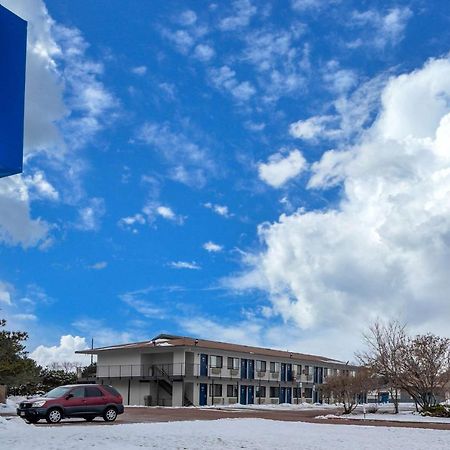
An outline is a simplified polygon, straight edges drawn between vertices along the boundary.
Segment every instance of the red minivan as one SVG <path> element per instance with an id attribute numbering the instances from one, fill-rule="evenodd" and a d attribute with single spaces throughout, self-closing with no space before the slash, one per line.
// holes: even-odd
<path id="1" fill-rule="evenodd" d="M 46 419 L 47 423 L 55 424 L 61 421 L 62 418 L 70 418 L 74 417 L 83 418 L 88 421 L 92 421 L 96 417 L 102 417 L 105 421 L 110 422 L 114 421 L 118 415 L 124 412 L 123 400 L 121 395 L 116 389 L 109 385 L 87 384 L 86 385 L 78 384 L 57 387 L 41 397 L 33 398 L 23 401 L 18 405 L 17 414 L 29 423 L 36 423 L 41 419 Z"/>

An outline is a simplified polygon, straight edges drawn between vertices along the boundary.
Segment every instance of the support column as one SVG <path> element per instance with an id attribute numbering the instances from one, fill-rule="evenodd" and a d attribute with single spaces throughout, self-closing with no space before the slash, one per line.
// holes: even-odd
<path id="1" fill-rule="evenodd" d="M 183 382 L 173 382 L 172 391 L 172 406 L 183 406 Z"/>

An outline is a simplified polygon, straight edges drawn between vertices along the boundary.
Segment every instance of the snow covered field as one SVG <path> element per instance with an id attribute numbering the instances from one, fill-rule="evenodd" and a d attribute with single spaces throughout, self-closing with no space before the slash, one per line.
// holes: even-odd
<path id="1" fill-rule="evenodd" d="M 406 422 L 429 423 L 445 423 L 450 424 L 450 418 L 436 417 L 431 417 L 423 416 L 418 413 L 407 411 L 401 412 L 400 410 L 399 414 L 394 414 L 378 413 L 368 414 L 364 417 L 363 413 L 354 414 L 346 415 L 337 415 L 331 414 L 316 416 L 317 419 L 339 419 L 362 420 L 374 420 L 389 421 Z M 450 443 L 449 446 L 450 449 Z"/>
<path id="2" fill-rule="evenodd" d="M 89 448 L 115 450 L 124 450 L 141 448 L 162 449 L 261 449 L 300 448 L 304 450 L 321 450 L 328 447 L 334 450 L 349 449 L 379 450 L 381 448 L 414 450 L 435 449 L 449 450 L 450 431 L 338 425 L 329 425 L 274 421 L 259 419 L 225 419 L 214 421 L 203 421 L 113 425 L 94 425 L 84 426 L 72 425 L 49 427 L 38 427 L 26 424 L 17 418 L 6 420 L 0 416 L 0 449 L 11 450 L 29 449 L 31 444 L 33 448 L 53 450 L 79 450 Z"/>

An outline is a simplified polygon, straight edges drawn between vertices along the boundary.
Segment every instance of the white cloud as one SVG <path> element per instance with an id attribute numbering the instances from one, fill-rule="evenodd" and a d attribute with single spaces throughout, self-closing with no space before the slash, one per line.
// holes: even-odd
<path id="1" fill-rule="evenodd" d="M 134 225 L 138 224 L 142 225 L 146 223 L 146 220 L 142 213 L 138 213 L 134 215 L 121 218 L 118 223 L 119 225 L 120 226 L 125 228 L 134 226 Z"/>
<path id="2" fill-rule="evenodd" d="M 104 200 L 100 198 L 93 198 L 89 200 L 89 201 L 87 206 L 83 207 L 79 210 L 79 215 L 78 220 L 74 227 L 84 231 L 97 231 L 100 227 L 100 223 L 101 219 L 105 213 L 105 209 Z"/>
<path id="3" fill-rule="evenodd" d="M 215 68 L 210 71 L 210 78 L 217 89 L 231 93 L 236 100 L 242 102 L 248 101 L 251 97 L 255 95 L 256 91 L 255 87 L 248 81 L 239 82 L 236 77 L 236 72 L 227 66 L 223 66 L 218 69 Z"/>
<path id="4" fill-rule="evenodd" d="M 162 308 L 160 306 L 156 306 L 153 302 L 149 301 L 147 297 L 149 292 L 147 289 L 143 289 L 125 293 L 119 296 L 122 301 L 142 316 L 149 318 L 155 318 L 162 319 L 165 317 L 166 311 Z"/>
<path id="5" fill-rule="evenodd" d="M 31 197 L 39 199 L 46 199 L 56 201 L 60 199 L 59 193 L 51 183 L 47 180 L 45 175 L 42 171 L 38 170 L 32 175 L 27 177 L 23 177 L 23 180 L 28 188 Z"/>
<path id="6" fill-rule="evenodd" d="M 156 208 L 156 212 L 161 216 L 166 219 L 171 220 L 175 220 L 176 216 L 175 214 L 170 207 L 164 206 L 159 206 Z"/>
<path id="7" fill-rule="evenodd" d="M 94 340 L 94 346 L 96 347 L 133 342 L 144 339 L 145 337 L 135 331 L 129 331 L 125 329 L 125 323 L 119 331 L 117 327 L 113 328 L 104 325 L 104 321 L 96 319 L 84 318 L 83 319 L 77 320 L 72 324 L 75 328 L 88 337 L 89 343 L 92 337 Z M 89 346 L 83 347 L 85 348 L 91 347 Z"/>
<path id="8" fill-rule="evenodd" d="M 276 223 L 260 225 L 259 234 L 265 249 L 246 258 L 252 269 L 233 281 L 232 287 L 258 288 L 267 291 L 274 311 L 286 321 L 302 329 L 312 328 L 312 335 L 339 330 L 343 342 L 350 342 L 356 324 L 366 325 L 377 317 L 405 320 L 416 329 L 448 335 L 448 317 L 450 310 L 447 293 L 450 289 L 447 266 L 450 259 L 450 205 L 447 200 L 450 195 L 450 96 L 450 59 L 430 60 L 422 69 L 391 79 L 382 94 L 382 106 L 377 119 L 354 146 L 342 151 L 325 152 L 321 160 L 313 166 L 309 187 L 324 188 L 342 183 L 342 199 L 332 209 L 300 211 L 290 215 L 283 214 Z"/>
<path id="9" fill-rule="evenodd" d="M 170 263 L 169 266 L 175 269 L 185 269 L 196 270 L 200 270 L 201 268 L 198 264 L 194 262 L 178 261 L 174 261 Z"/>
<path id="10" fill-rule="evenodd" d="M 340 0 L 327 0 L 329 1 L 321 0 L 292 0 L 292 8 L 297 11 L 303 12 L 304 11 L 312 9 L 320 9 L 324 4 L 335 3 Z"/>
<path id="11" fill-rule="evenodd" d="M 173 43 L 178 51 L 183 54 L 187 54 L 191 49 L 195 43 L 195 39 L 188 31 L 184 30 L 180 30 L 172 31 L 164 29 L 163 32 L 163 36 Z"/>
<path id="12" fill-rule="evenodd" d="M 359 136 L 372 122 L 376 112 L 380 105 L 380 100 L 381 92 L 387 81 L 387 74 L 382 74 L 374 78 L 363 83 L 352 91 L 346 92 L 347 89 L 335 89 L 339 94 L 336 99 L 332 102 L 333 114 L 317 115 L 292 123 L 289 128 L 289 131 L 292 136 L 300 139 L 313 141 L 326 140 L 352 140 Z"/>
<path id="13" fill-rule="evenodd" d="M 266 126 L 266 124 L 262 122 L 258 122 L 246 121 L 244 124 L 246 128 L 252 131 L 258 132 L 264 130 Z"/>
<path id="14" fill-rule="evenodd" d="M 11 177 L 0 179 L 0 241 L 12 245 L 21 245 L 25 248 L 34 246 L 45 239 L 50 229 L 50 225 L 40 218 L 32 219 L 30 209 L 30 197 L 27 186 L 24 180 L 21 176 L 17 175 Z"/>
<path id="15" fill-rule="evenodd" d="M 149 202 L 143 207 L 142 211 L 146 218 L 146 222 L 150 224 L 154 222 L 157 217 L 159 217 L 177 224 L 178 225 L 182 225 L 187 217 L 175 213 L 172 208 L 166 205 L 162 205 L 155 202 Z"/>
<path id="16" fill-rule="evenodd" d="M 10 286 L 5 283 L 1 281 L 0 282 L 0 303 L 2 303 L 5 305 L 9 306 L 12 304 L 11 299 Z"/>
<path id="17" fill-rule="evenodd" d="M 47 366 L 53 363 L 72 362 L 76 362 L 82 365 L 88 365 L 90 362 L 90 356 L 76 354 L 75 351 L 84 350 L 89 347 L 84 337 L 70 335 L 61 335 L 59 345 L 49 346 L 40 345 L 31 352 L 29 356 L 43 366 Z"/>
<path id="18" fill-rule="evenodd" d="M 214 57 L 215 53 L 214 49 L 209 45 L 203 44 L 198 44 L 195 48 L 194 52 L 194 56 L 201 61 L 202 61 L 206 62 L 210 60 Z"/>
<path id="19" fill-rule="evenodd" d="M 140 66 L 132 67 L 131 72 L 136 75 L 141 76 L 145 75 L 147 72 L 147 67 L 144 65 Z"/>
<path id="20" fill-rule="evenodd" d="M 362 12 L 355 11 L 352 15 L 351 26 L 357 25 L 366 29 L 371 28 L 370 38 L 364 41 L 367 45 L 371 45 L 377 48 L 382 49 L 388 45 L 397 45 L 403 38 L 404 32 L 408 21 L 412 16 L 411 10 L 407 7 L 397 7 L 389 10 L 384 15 L 379 11 L 373 9 Z"/>
<path id="21" fill-rule="evenodd" d="M 307 140 L 312 140 L 319 136 L 324 135 L 327 131 L 327 125 L 334 120 L 334 116 L 325 115 L 320 116 L 314 116 L 309 118 L 305 120 L 300 120 L 291 124 L 289 128 L 290 134 L 294 137 Z"/>
<path id="22" fill-rule="evenodd" d="M 174 132 L 168 124 L 159 125 L 159 124 L 148 122 L 143 125 L 139 131 L 138 136 L 139 141 L 150 146 L 153 150 L 158 152 L 164 159 L 170 167 L 168 176 L 173 179 L 189 186 L 200 188 L 206 184 L 208 177 L 214 176 L 216 172 L 216 165 L 209 152 L 206 148 L 201 147 L 190 139 L 183 132 Z"/>
<path id="23" fill-rule="evenodd" d="M 99 80 L 103 70 L 103 65 L 87 58 L 86 51 L 88 45 L 78 30 L 63 27 L 50 17 L 43 1 L 5 0 L 2 4 L 29 22 L 26 66 L 25 129 L 24 137 L 25 151 L 24 169 L 30 176 L 19 176 L 0 181 L 0 239 L 9 244 L 27 247 L 39 245 L 44 249 L 52 239 L 48 235 L 52 227 L 44 219 L 33 217 L 32 200 L 59 201 L 75 206 L 83 194 L 81 179 L 85 164 L 82 155 L 75 151 L 93 137 L 113 115 L 105 113 L 116 106 L 116 101 Z"/>
<path id="24" fill-rule="evenodd" d="M 224 205 L 214 204 L 208 202 L 204 204 L 205 207 L 212 210 L 213 211 L 217 214 L 227 218 L 234 216 L 229 211 L 228 207 Z"/>
<path id="25" fill-rule="evenodd" d="M 250 22 L 251 18 L 255 15 L 257 11 L 256 7 L 251 4 L 250 0 L 236 0 L 233 4 L 234 14 L 225 18 L 221 20 L 219 24 L 219 28 L 224 31 L 232 31 L 241 28 L 246 27 Z"/>
<path id="26" fill-rule="evenodd" d="M 207 317 L 195 318 L 191 317 L 187 320 L 182 320 L 181 325 L 187 332 L 191 336 L 207 339 L 240 344 L 253 345 L 257 346 L 261 345 L 261 333 L 262 325 L 251 321 L 242 321 L 237 325 L 227 325 L 220 321 L 214 321 Z"/>
<path id="27" fill-rule="evenodd" d="M 95 263 L 87 267 L 90 269 L 97 270 L 101 270 L 105 269 L 108 265 L 109 264 L 105 261 L 102 261 Z"/>
<path id="28" fill-rule="evenodd" d="M 256 79 L 262 93 L 262 101 L 267 102 L 273 102 L 284 96 L 297 96 L 303 92 L 306 76 L 310 69 L 309 56 L 309 45 L 300 41 L 302 31 L 300 27 L 292 30 L 275 31 L 263 28 L 246 34 L 244 39 L 245 46 L 240 59 L 244 62 L 253 66 L 257 73 Z"/>
<path id="29" fill-rule="evenodd" d="M 293 150 L 286 156 L 281 153 L 276 153 L 270 156 L 267 163 L 259 163 L 258 168 L 259 178 L 274 188 L 279 188 L 293 178 L 297 176 L 307 168 L 307 163 L 301 152 L 298 150 Z"/>
<path id="30" fill-rule="evenodd" d="M 35 321 L 37 320 L 37 316 L 35 314 L 27 313 L 21 313 L 19 314 L 15 314 L 11 317 L 20 321 Z"/>
<path id="31" fill-rule="evenodd" d="M 187 217 L 175 213 L 171 207 L 159 204 L 153 201 L 149 201 L 142 209 L 142 211 L 131 216 L 123 217 L 118 221 L 118 225 L 122 228 L 129 230 L 136 234 L 138 232 L 137 225 L 153 224 L 158 217 L 159 217 L 182 226 Z"/>
<path id="32" fill-rule="evenodd" d="M 209 241 L 203 244 L 203 248 L 207 251 L 211 253 L 212 252 L 219 252 L 223 250 L 223 246 L 222 246 L 211 241 Z"/>
<path id="33" fill-rule="evenodd" d="M 181 25 L 186 26 L 190 26 L 196 23 L 197 19 L 197 15 L 194 11 L 190 10 L 187 10 L 180 14 L 179 18 L 178 16 L 178 21 Z"/>
<path id="34" fill-rule="evenodd" d="M 332 60 L 327 63 L 325 72 L 323 78 L 326 82 L 330 90 L 339 94 L 344 94 L 356 85 L 358 81 L 358 76 L 354 70 L 340 68 L 339 64 L 336 60 Z"/>

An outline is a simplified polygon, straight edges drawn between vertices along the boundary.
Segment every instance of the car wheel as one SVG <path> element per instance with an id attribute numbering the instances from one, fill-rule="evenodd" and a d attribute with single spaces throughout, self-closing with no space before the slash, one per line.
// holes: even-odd
<path id="1" fill-rule="evenodd" d="M 103 416 L 104 420 L 108 422 L 112 422 L 116 420 L 117 416 L 117 410 L 113 407 L 108 407 L 104 412 Z"/>
<path id="2" fill-rule="evenodd" d="M 26 419 L 26 422 L 30 424 L 34 424 L 38 423 L 39 419 L 35 418 L 30 418 Z"/>
<path id="3" fill-rule="evenodd" d="M 56 408 L 53 408 L 48 411 L 46 415 L 46 419 L 47 423 L 54 424 L 58 423 L 60 422 L 62 418 L 62 414 L 60 410 Z"/>

